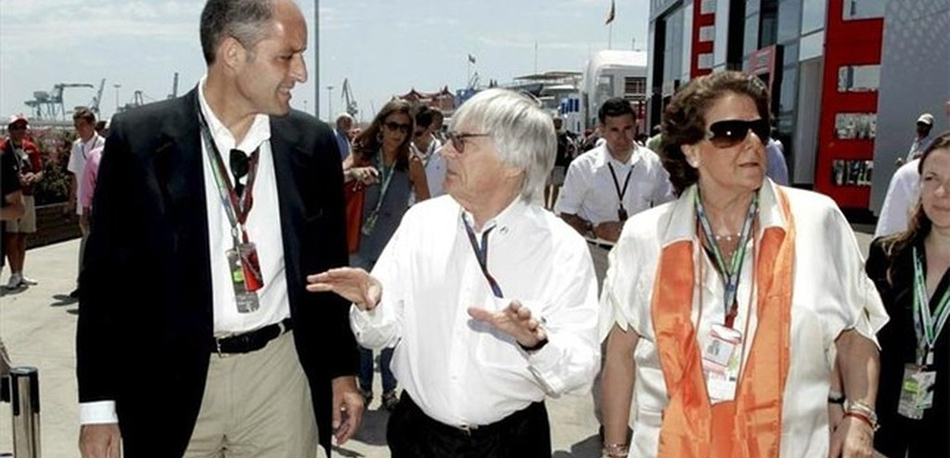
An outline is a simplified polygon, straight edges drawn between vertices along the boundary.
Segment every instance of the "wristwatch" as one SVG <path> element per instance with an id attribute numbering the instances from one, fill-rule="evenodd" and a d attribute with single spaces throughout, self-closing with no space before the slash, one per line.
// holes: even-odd
<path id="1" fill-rule="evenodd" d="M 539 350 L 543 348 L 549 341 L 547 337 L 541 340 L 534 345 L 529 347 L 523 345 L 519 342 L 518 344 L 524 351 L 529 352 L 534 352 Z"/>

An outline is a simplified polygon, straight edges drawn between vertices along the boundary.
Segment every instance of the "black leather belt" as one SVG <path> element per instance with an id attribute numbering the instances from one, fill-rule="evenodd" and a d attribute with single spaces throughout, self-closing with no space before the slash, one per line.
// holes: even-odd
<path id="1" fill-rule="evenodd" d="M 613 244 L 604 243 L 595 241 L 594 240 L 586 239 L 587 243 L 594 246 L 605 249 L 609 251 L 613 248 Z"/>
<path id="2" fill-rule="evenodd" d="M 265 347 L 267 343 L 293 328 L 293 324 L 291 318 L 286 318 L 280 322 L 265 326 L 254 331 L 217 338 L 213 338 L 211 343 L 212 351 L 219 354 L 238 354 L 247 353 L 259 350 Z"/>

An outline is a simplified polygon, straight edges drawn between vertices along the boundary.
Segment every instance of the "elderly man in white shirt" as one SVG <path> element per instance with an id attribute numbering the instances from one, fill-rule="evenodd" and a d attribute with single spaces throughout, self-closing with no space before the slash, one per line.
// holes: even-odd
<path id="1" fill-rule="evenodd" d="M 634 143 L 635 115 L 629 102 L 621 98 L 608 99 L 600 108 L 597 116 L 606 142 L 580 156 L 571 163 L 560 195 L 555 207 L 555 212 L 590 241 L 598 282 L 602 282 L 607 268 L 607 251 L 618 238 L 626 218 L 654 206 L 673 200 L 673 194 L 668 172 L 664 169 L 658 154 Z"/>
<path id="2" fill-rule="evenodd" d="M 409 210 L 370 275 L 360 269 L 336 269 L 308 277 L 310 291 L 333 291 L 354 302 L 349 319 L 360 344 L 377 348 L 396 344 L 392 366 L 405 391 L 390 419 L 387 436 L 392 457 L 551 457 L 550 430 L 544 405 L 545 397 L 590 387 L 601 356 L 596 334 L 598 310 L 592 263 L 583 238 L 539 204 L 545 181 L 553 166 L 556 141 L 551 118 L 530 99 L 508 90 L 490 89 L 471 98 L 453 117 L 449 140 L 442 150 L 448 165 L 445 187 L 448 195 L 417 204 Z"/>

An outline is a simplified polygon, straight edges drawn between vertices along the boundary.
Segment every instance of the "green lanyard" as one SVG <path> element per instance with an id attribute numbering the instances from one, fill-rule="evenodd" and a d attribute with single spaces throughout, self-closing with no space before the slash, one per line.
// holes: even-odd
<path id="1" fill-rule="evenodd" d="M 939 301 L 935 310 L 935 316 L 931 314 L 929 303 L 931 299 L 927 296 L 925 275 L 921 259 L 916 247 L 913 248 L 915 294 L 913 304 L 914 325 L 918 341 L 918 365 L 933 365 L 933 351 L 936 341 L 944 327 L 950 315 L 950 287 L 946 290 Z"/>
<path id="2" fill-rule="evenodd" d="M 728 317 L 735 301 L 742 265 L 746 251 L 746 246 L 751 235 L 751 231 L 758 206 L 758 195 L 754 193 L 742 230 L 737 250 L 733 254 L 730 265 L 726 265 L 705 211 L 697 190 L 695 197 L 696 212 L 703 231 L 710 244 L 715 260 L 723 277 L 725 293 L 725 309 Z"/>

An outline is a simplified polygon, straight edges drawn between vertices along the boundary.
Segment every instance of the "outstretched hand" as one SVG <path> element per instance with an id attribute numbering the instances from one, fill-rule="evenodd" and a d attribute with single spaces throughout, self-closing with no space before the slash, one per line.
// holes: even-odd
<path id="1" fill-rule="evenodd" d="M 533 317 L 531 311 L 518 301 L 513 301 L 504 310 L 493 312 L 484 309 L 473 307 L 468 309 L 469 315 L 475 320 L 489 324 L 501 331 L 514 337 L 518 343 L 525 347 L 533 347 L 548 337 L 539 320 Z"/>
<path id="2" fill-rule="evenodd" d="M 333 292 L 357 305 L 361 310 L 368 311 L 375 309 L 381 299 L 382 287 L 379 281 L 370 275 L 364 269 L 346 267 L 328 270 L 322 273 L 308 276 L 306 289 L 311 292 Z"/>

